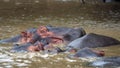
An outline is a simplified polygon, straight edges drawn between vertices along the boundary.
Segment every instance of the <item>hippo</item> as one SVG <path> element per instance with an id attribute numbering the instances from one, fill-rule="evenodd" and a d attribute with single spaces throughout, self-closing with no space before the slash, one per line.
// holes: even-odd
<path id="1" fill-rule="evenodd" d="M 29 42 L 22 44 L 14 44 L 13 48 L 10 50 L 13 52 L 21 52 L 28 51 L 26 52 L 33 51 L 37 51 L 44 50 L 43 47 L 49 44 L 50 40 L 49 42 L 49 38 L 41 38 L 35 41 L 37 42 L 34 43 Z M 38 36 L 37 38 L 39 38 Z"/>
<path id="2" fill-rule="evenodd" d="M 28 52 L 28 49 L 27 48 L 32 45 L 31 43 L 28 43 L 24 44 L 20 45 L 22 44 L 14 44 L 13 48 L 9 51 L 11 52 Z"/>
<path id="3" fill-rule="evenodd" d="M 104 56 L 104 51 L 99 51 L 91 49 L 86 47 L 86 48 L 81 49 L 77 51 L 74 55 L 70 55 L 67 57 L 72 58 L 89 58 L 100 57 Z"/>
<path id="4" fill-rule="evenodd" d="M 18 42 L 21 37 L 21 35 L 17 35 L 17 36 L 6 39 L 0 40 L 0 44 L 11 43 Z"/>
<path id="5" fill-rule="evenodd" d="M 34 44 L 30 43 L 20 44 L 14 44 L 13 49 L 12 47 L 11 52 L 34 52 L 44 50 L 44 46 L 46 46 L 44 45 L 43 44 L 43 43 L 42 43 L 39 41 L 35 42 Z M 44 44 L 47 44 L 45 42 Z"/>
<path id="6" fill-rule="evenodd" d="M 84 29 L 82 28 L 74 28 L 60 27 L 47 27 L 48 30 L 52 32 L 56 35 L 58 35 L 62 36 L 64 40 L 71 42 L 72 41 L 85 35 L 86 33 Z"/>
<path id="7" fill-rule="evenodd" d="M 90 34 L 84 35 L 84 36 L 73 41 L 66 46 L 66 50 L 77 49 L 77 50 L 87 47 L 91 48 L 102 47 L 114 45 L 116 45 L 120 44 L 120 41 L 119 41 L 115 39 L 110 37 L 97 34 L 92 33 L 88 33 Z"/>
<path id="8" fill-rule="evenodd" d="M 7 43 L 19 43 L 21 39 L 23 39 L 24 37 L 24 40 L 26 36 L 27 38 L 29 35 L 34 34 L 33 39 L 37 39 L 38 37 L 36 36 L 39 36 L 35 34 L 36 30 L 35 28 L 30 28 L 32 29 L 29 29 L 25 31 L 21 32 L 21 34 L 15 36 L 7 39 L 0 40 L 0 43 L 4 44 Z"/>
<path id="9" fill-rule="evenodd" d="M 102 67 L 102 68 L 106 67 L 109 68 L 113 68 L 120 67 L 120 56 L 114 56 L 112 57 L 103 57 L 96 60 L 92 62 L 90 62 L 89 66 Z"/>
<path id="10" fill-rule="evenodd" d="M 65 51 L 61 49 L 58 47 L 54 47 L 47 44 L 49 43 L 43 40 L 44 42 L 37 41 L 35 44 L 28 43 L 24 44 L 15 44 L 13 48 L 12 47 L 11 52 L 32 52 L 43 51 L 45 53 L 50 53 L 51 54 L 63 52 Z"/>

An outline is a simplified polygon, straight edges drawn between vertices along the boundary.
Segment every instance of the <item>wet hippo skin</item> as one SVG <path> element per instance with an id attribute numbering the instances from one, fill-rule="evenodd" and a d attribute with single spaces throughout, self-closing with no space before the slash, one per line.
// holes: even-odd
<path id="1" fill-rule="evenodd" d="M 120 56 L 116 56 L 112 57 L 105 57 L 98 59 L 93 62 L 90 63 L 90 66 L 101 67 L 105 67 L 109 68 L 107 67 L 112 68 L 116 68 L 120 66 Z"/>
<path id="2" fill-rule="evenodd" d="M 97 34 L 91 33 L 90 34 L 84 35 L 84 36 L 73 41 L 67 45 L 66 49 L 70 50 L 71 49 L 78 49 L 78 50 L 82 48 L 88 47 L 91 48 L 102 47 L 114 45 L 120 44 L 120 41 L 119 41 L 115 39 L 110 37 Z"/>
<path id="3" fill-rule="evenodd" d="M 69 55 L 70 58 L 79 58 L 77 57 L 84 58 L 89 58 L 100 57 L 104 56 L 104 51 L 99 51 L 91 49 L 86 47 L 86 48 L 81 49 L 77 51 L 74 55 Z"/>
<path id="4" fill-rule="evenodd" d="M 35 34 L 36 30 L 35 28 L 31 28 L 25 31 L 21 32 L 21 34 L 19 34 L 16 36 L 9 38 L 0 40 L 0 43 L 4 44 L 3 43 L 5 44 L 6 43 L 22 43 L 20 42 L 21 40 L 21 39 L 25 38 L 26 34 Z M 35 39 L 37 38 L 33 36 L 33 39 Z"/>
<path id="5" fill-rule="evenodd" d="M 85 35 L 86 33 L 84 29 L 82 28 L 74 28 L 60 27 L 47 27 L 49 31 L 50 31 L 57 35 L 63 36 L 64 39 L 71 42 L 72 41 Z"/>

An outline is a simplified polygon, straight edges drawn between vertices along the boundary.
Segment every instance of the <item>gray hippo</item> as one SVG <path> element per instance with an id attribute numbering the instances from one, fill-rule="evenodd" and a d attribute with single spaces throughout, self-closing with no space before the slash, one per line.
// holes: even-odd
<path id="1" fill-rule="evenodd" d="M 0 40 L 0 43 L 3 43 L 1 44 L 6 43 L 16 43 L 20 42 L 20 40 L 24 38 L 24 39 L 30 36 L 31 35 L 33 35 L 32 39 L 36 40 L 37 38 L 38 40 L 38 35 L 34 33 L 36 33 L 36 29 L 35 28 L 31 28 L 25 31 L 21 32 L 21 34 L 19 34 L 16 36 L 6 39 Z M 31 39 L 31 41 L 32 41 L 32 40 Z"/>
<path id="2" fill-rule="evenodd" d="M 28 51 L 26 52 L 33 51 L 31 52 L 36 51 L 44 50 L 44 48 L 43 47 L 49 44 L 50 40 L 49 38 L 42 38 L 38 40 L 34 43 L 26 42 L 28 43 L 20 44 L 14 44 L 12 50 L 11 48 L 11 52 L 25 52 Z"/>
<path id="3" fill-rule="evenodd" d="M 84 36 L 73 41 L 66 46 L 67 51 L 68 50 L 75 49 L 79 50 L 79 49 L 87 47 L 91 48 L 102 47 L 114 45 L 120 44 L 120 41 L 117 40 L 113 38 L 101 35 L 92 33 L 85 35 Z"/>
<path id="4" fill-rule="evenodd" d="M 58 47 L 52 47 L 48 45 L 48 44 L 44 42 L 42 43 L 38 41 L 34 44 L 29 43 L 23 44 L 15 44 L 14 47 L 9 51 L 12 52 L 30 52 L 43 51 L 43 52 L 49 54 L 47 53 L 52 54 L 63 52 L 65 51 L 63 50 Z M 45 44 L 47 45 L 44 45 Z"/>
<path id="5" fill-rule="evenodd" d="M 74 55 L 70 55 L 67 57 L 72 58 L 89 58 L 100 57 L 104 56 L 104 51 L 99 51 L 91 49 L 86 47 L 86 48 L 81 49 L 77 51 Z"/>
<path id="6" fill-rule="evenodd" d="M 104 68 L 115 68 L 120 66 L 120 56 L 108 57 L 103 57 L 104 55 L 104 51 L 99 51 L 88 48 L 84 48 L 79 50 L 74 54 L 70 55 L 68 55 L 68 58 L 87 58 L 88 60 L 87 60 L 88 62 L 88 66 L 100 67 L 101 68 L 101 67 Z M 88 61 L 90 60 L 88 59 L 94 59 L 92 61 Z"/>
<path id="7" fill-rule="evenodd" d="M 18 42 L 21 37 L 21 35 L 19 35 L 6 39 L 0 40 L 0 44 L 11 43 Z"/>
<path id="8" fill-rule="evenodd" d="M 50 27 L 52 28 L 47 27 L 48 29 L 49 30 L 54 33 L 58 35 L 61 35 L 65 37 L 63 38 L 69 41 L 72 41 L 85 35 L 86 33 L 84 29 L 82 28 L 73 28 L 59 27 Z"/>
<path id="9" fill-rule="evenodd" d="M 12 50 L 11 48 L 10 52 L 28 52 L 28 47 L 29 47 L 33 44 L 29 43 L 25 43 L 27 44 L 14 44 Z"/>
<path id="10" fill-rule="evenodd" d="M 120 56 L 115 56 L 113 57 L 106 57 L 100 58 L 92 62 L 90 62 L 89 66 L 99 67 L 106 68 L 115 68 L 120 67 Z"/>

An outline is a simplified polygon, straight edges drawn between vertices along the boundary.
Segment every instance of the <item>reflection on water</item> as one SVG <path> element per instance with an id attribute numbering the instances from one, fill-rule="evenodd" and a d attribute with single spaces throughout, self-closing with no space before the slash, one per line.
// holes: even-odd
<path id="1" fill-rule="evenodd" d="M 83 27 L 86 31 L 88 33 L 94 32 L 95 33 L 110 36 L 119 40 L 120 40 L 120 5 L 118 4 L 102 4 L 104 3 L 96 4 L 83 4 L 79 2 L 81 0 L 61 0 L 63 1 L 57 0 L 0 0 L 0 39 L 2 39 L 14 36 L 20 33 L 20 32 L 32 27 L 38 27 L 38 25 L 51 25 L 55 26 L 74 27 Z M 44 54 L 40 52 L 34 53 L 13 53 L 9 52 L 12 47 L 12 44 L 0 44 L 0 68 L 45 68 L 94 68 L 88 66 L 85 61 L 78 59 L 69 59 L 67 58 L 67 54 L 62 53 L 57 55 L 56 54 L 54 55 Z M 108 56 L 118 56 L 120 54 L 120 50 L 119 46 L 110 46 L 112 47 L 96 48 L 97 49 L 105 51 L 107 57 Z M 93 2 L 91 0 L 89 1 Z"/>

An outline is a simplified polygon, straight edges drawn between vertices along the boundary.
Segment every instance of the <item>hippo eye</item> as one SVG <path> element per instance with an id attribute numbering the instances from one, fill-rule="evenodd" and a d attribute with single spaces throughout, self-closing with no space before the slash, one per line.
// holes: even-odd
<path id="1" fill-rule="evenodd" d="M 74 48 L 72 46 L 68 46 L 70 48 Z"/>
<path id="2" fill-rule="evenodd" d="M 42 31 L 44 30 L 40 31 L 41 33 L 45 33 L 47 31 Z"/>
<path id="3" fill-rule="evenodd" d="M 27 36 L 29 38 L 32 36 Z"/>
<path id="4" fill-rule="evenodd" d="M 19 44 L 16 44 L 16 46 L 19 46 Z"/>
<path id="5" fill-rule="evenodd" d="M 51 52 L 49 49 L 48 52 Z"/>
<path id="6" fill-rule="evenodd" d="M 13 45 L 16 47 L 20 45 L 18 44 Z"/>

